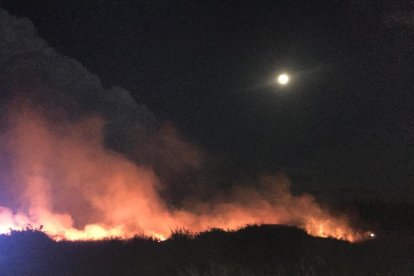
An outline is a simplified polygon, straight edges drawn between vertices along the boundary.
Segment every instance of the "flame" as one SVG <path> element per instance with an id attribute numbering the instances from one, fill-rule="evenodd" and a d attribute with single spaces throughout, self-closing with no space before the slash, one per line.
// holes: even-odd
<path id="1" fill-rule="evenodd" d="M 164 241 L 174 229 L 186 229 L 194 233 L 216 228 L 235 230 L 250 224 L 281 224 L 292 225 L 303 229 L 310 235 L 321 237 L 328 237 L 356 242 L 367 238 L 367 233 L 359 232 L 352 228 L 345 217 L 335 217 L 320 207 L 310 195 L 295 196 L 290 193 L 288 179 L 282 175 L 264 177 L 260 182 L 260 188 L 235 188 L 229 195 L 217 195 L 217 199 L 207 202 L 194 202 L 180 209 L 173 209 L 167 206 L 158 193 L 159 181 L 150 168 L 138 166 L 120 154 L 106 149 L 103 142 L 102 128 L 105 123 L 102 119 L 94 117 L 82 120 L 75 123 L 63 122 L 56 123 L 46 119 L 39 111 L 29 105 L 21 104 L 10 108 L 9 113 L 10 128 L 0 137 L 0 151 L 2 158 L 8 160 L 8 168 L 0 168 L 1 183 L 10 195 L 9 206 L 0 206 L 0 233 L 7 233 L 12 229 L 20 229 L 26 225 L 42 226 L 42 230 L 56 240 L 94 240 L 114 237 L 119 238 L 130 238 L 136 235 L 146 235 Z"/>

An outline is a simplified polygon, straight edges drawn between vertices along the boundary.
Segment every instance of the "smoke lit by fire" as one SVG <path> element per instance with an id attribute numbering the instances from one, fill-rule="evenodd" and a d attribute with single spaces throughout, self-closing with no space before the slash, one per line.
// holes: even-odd
<path id="1" fill-rule="evenodd" d="M 192 232 L 198 232 L 214 228 L 233 230 L 247 225 L 256 223 L 293 225 L 303 229 L 312 236 L 337 238 L 354 242 L 367 238 L 368 234 L 356 231 L 350 227 L 345 217 L 335 217 L 320 207 L 310 195 L 295 196 L 290 193 L 288 179 L 281 175 L 260 178 L 258 188 L 236 188 L 227 195 L 219 194 L 215 200 L 188 203 L 185 207 L 173 208 L 165 203 L 157 190 L 160 181 L 150 167 L 139 166 L 125 158 L 122 154 L 109 150 L 104 146 L 102 131 L 105 121 L 98 117 L 91 117 L 74 122 L 49 120 L 44 113 L 30 104 L 18 101 L 9 106 L 7 118 L 9 127 L 1 134 L 1 157 L 8 160 L 8 166 L 0 169 L 2 180 L 6 185 L 10 196 L 9 205 L 0 207 L 0 233 L 6 233 L 12 229 L 20 229 L 26 225 L 43 226 L 43 230 L 55 239 L 82 240 L 91 240 L 109 237 L 127 238 L 140 234 L 152 236 L 161 240 L 167 238 L 173 229 L 187 229 Z"/>

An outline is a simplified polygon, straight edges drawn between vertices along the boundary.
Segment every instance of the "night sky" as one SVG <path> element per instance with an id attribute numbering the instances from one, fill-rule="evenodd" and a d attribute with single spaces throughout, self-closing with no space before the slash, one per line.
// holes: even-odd
<path id="1" fill-rule="evenodd" d="M 168 122 L 176 127 L 186 140 L 198 146 L 215 164 L 216 173 L 225 175 L 229 182 L 267 172 L 284 171 L 293 179 L 293 190 L 310 192 L 322 198 L 347 199 L 351 198 L 414 201 L 414 3 L 410 1 L 355 1 L 194 1 L 188 0 L 114 1 L 15 1 L 1 1 L 1 6 L 13 15 L 29 18 L 37 28 L 39 36 L 48 42 L 58 53 L 75 59 L 100 78 L 105 87 L 116 85 L 127 89 L 137 102 L 145 105 L 162 122 Z M 292 82 L 283 89 L 270 83 L 276 74 L 283 71 L 292 75 Z"/>

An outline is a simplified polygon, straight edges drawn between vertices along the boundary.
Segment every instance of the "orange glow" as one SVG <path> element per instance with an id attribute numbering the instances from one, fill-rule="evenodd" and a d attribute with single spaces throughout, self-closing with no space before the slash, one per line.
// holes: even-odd
<path id="1" fill-rule="evenodd" d="M 191 203 L 187 208 L 175 209 L 167 206 L 158 193 L 159 181 L 150 168 L 138 166 L 120 154 L 109 150 L 103 146 L 103 137 L 101 133 L 105 121 L 95 117 L 72 123 L 58 123 L 49 121 L 34 108 L 26 104 L 21 104 L 10 108 L 9 119 L 11 127 L 2 135 L 3 146 L 0 151 L 11 157 L 11 170 L 0 169 L 0 175 L 8 175 L 8 188 L 14 200 L 9 207 L 0 207 L 0 233 L 7 233 L 12 229 L 20 229 L 26 225 L 43 226 L 42 230 L 56 240 L 93 240 L 113 237 L 122 238 L 130 238 L 136 235 L 147 235 L 164 241 L 174 229 L 187 229 L 194 233 L 214 228 L 234 230 L 250 224 L 285 224 L 301 228 L 311 235 L 321 237 L 330 237 L 354 242 L 366 239 L 367 235 L 351 228 L 345 217 L 335 217 L 318 205 L 310 195 L 294 196 L 289 191 L 289 182 L 286 176 L 278 175 L 259 179 L 259 188 L 235 188 L 229 195 L 218 195 L 216 201 Z"/>

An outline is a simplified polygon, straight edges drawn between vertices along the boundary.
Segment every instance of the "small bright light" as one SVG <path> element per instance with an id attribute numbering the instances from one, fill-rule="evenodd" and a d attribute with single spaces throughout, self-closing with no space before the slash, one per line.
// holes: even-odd
<path id="1" fill-rule="evenodd" d="M 375 233 L 371 232 L 370 231 L 369 235 L 371 238 L 375 238 L 376 237 Z"/>
<path id="2" fill-rule="evenodd" d="M 277 79 L 278 83 L 282 85 L 286 85 L 289 81 L 289 76 L 286 74 L 280 74 Z"/>

